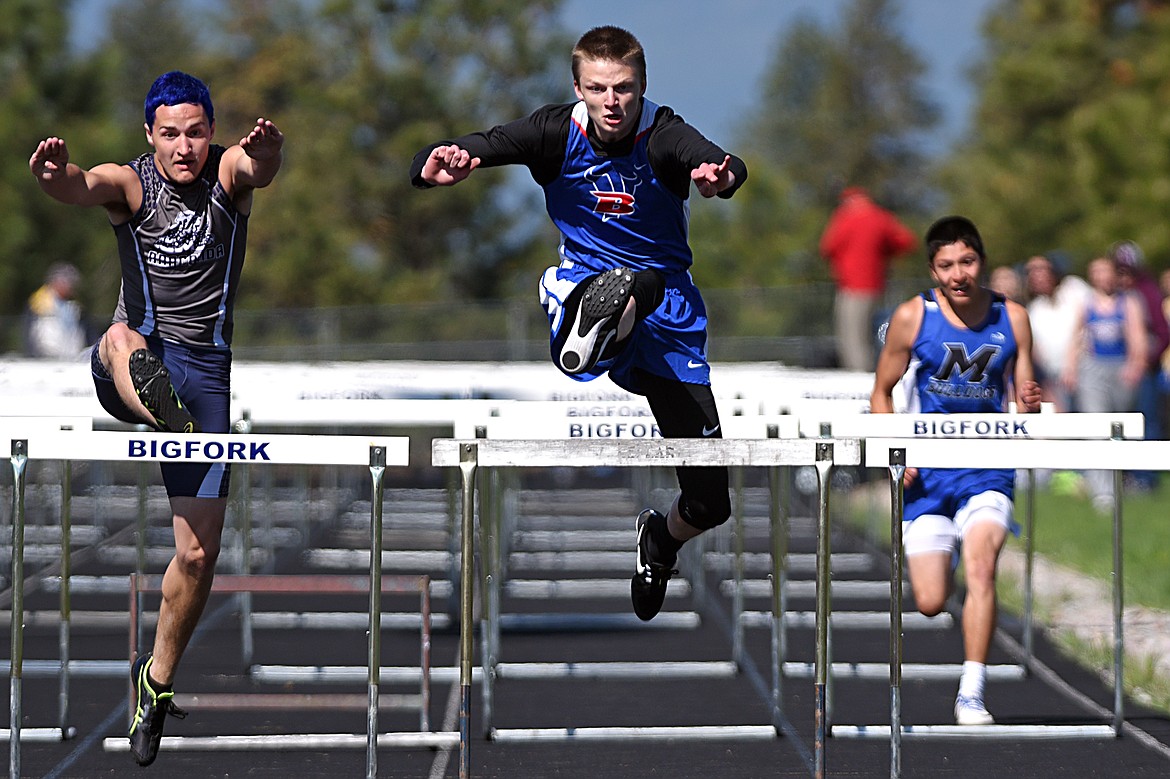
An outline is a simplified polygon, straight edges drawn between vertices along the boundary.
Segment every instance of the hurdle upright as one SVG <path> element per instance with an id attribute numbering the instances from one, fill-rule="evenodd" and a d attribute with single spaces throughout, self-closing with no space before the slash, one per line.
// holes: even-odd
<path id="1" fill-rule="evenodd" d="M 168 462 L 221 462 L 258 464 L 367 466 L 370 470 L 372 491 L 371 507 L 370 622 L 368 654 L 367 777 L 377 776 L 377 719 L 380 641 L 381 556 L 377 553 L 381 545 L 383 477 L 387 466 L 405 466 L 409 460 L 409 440 L 404 437 L 328 436 L 299 435 L 155 434 L 94 431 L 90 432 L 39 432 L 19 438 L 9 437 L 16 480 L 14 487 L 14 542 L 23 538 L 24 512 L 24 467 L 28 460 Z M 10 777 L 20 777 L 20 683 L 22 671 L 23 576 L 13 576 L 13 654 L 10 671 L 13 694 L 11 700 L 13 731 L 10 743 Z M 14 567 L 19 553 L 14 547 Z"/>
<path id="2" fill-rule="evenodd" d="M 602 467 L 668 467 L 691 466 L 763 467 L 801 465 L 816 466 L 820 480 L 820 530 L 818 573 L 828 580 L 828 474 L 833 463 L 860 465 L 860 443 L 854 440 L 774 439 L 751 440 L 697 439 L 446 440 L 437 438 L 432 445 L 432 463 L 438 467 L 460 467 L 462 482 L 461 608 L 460 631 L 460 778 L 470 777 L 470 732 L 474 583 L 473 571 L 474 537 L 475 479 L 477 468 Z M 494 732 L 496 738 L 516 736 L 516 740 L 597 739 L 632 737 L 663 737 L 669 734 L 712 737 L 711 728 L 690 728 L 685 733 L 667 728 L 640 729 L 576 728 L 572 729 L 530 729 L 514 733 Z M 746 732 L 741 725 L 741 737 L 772 738 L 777 734 L 773 724 Z M 824 668 L 818 669 L 818 706 L 823 702 Z M 827 610 L 818 609 L 818 633 L 826 627 L 819 623 L 827 618 Z M 823 586 L 817 598 L 828 598 L 828 586 Z M 824 723 L 823 711 L 818 710 L 818 723 Z M 823 743 L 823 733 L 818 732 L 818 740 Z"/>
<path id="3" fill-rule="evenodd" d="M 23 619 L 18 622 L 14 615 L 23 613 L 24 547 L 24 514 L 25 508 L 23 486 L 27 461 L 23 447 L 15 442 L 31 434 L 55 431 L 92 431 L 92 419 L 88 417 L 42 417 L 30 416 L 0 419 L 0 438 L 11 441 L 10 460 L 13 472 L 11 580 L 12 584 L 12 619 L 10 657 L 10 728 L 0 734 L 10 740 L 10 770 L 19 774 L 19 741 L 22 737 L 19 705 L 23 680 Z M 62 740 L 71 737 L 73 731 L 68 725 L 70 631 L 68 582 L 70 557 L 71 489 L 71 462 L 65 459 L 62 474 L 61 532 L 62 552 L 61 562 L 62 586 L 60 593 L 61 619 L 58 629 L 59 651 L 58 690 L 59 710 L 57 728 L 38 728 L 24 730 L 24 737 L 40 740 Z"/>

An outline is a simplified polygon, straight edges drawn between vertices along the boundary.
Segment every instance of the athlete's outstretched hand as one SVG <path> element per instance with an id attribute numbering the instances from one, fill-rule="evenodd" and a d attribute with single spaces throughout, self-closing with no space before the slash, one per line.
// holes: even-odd
<path id="1" fill-rule="evenodd" d="M 470 173 L 481 163 L 481 158 L 473 157 L 465 150 L 456 145 L 452 144 L 437 147 L 431 151 L 422 169 L 421 179 L 434 186 L 451 186 L 467 178 Z"/>
<path id="2" fill-rule="evenodd" d="M 69 153 L 65 141 L 56 137 L 50 137 L 41 141 L 30 158 L 29 163 L 30 170 L 37 179 L 43 181 L 50 181 L 64 175 L 69 159 Z"/>
<path id="3" fill-rule="evenodd" d="M 731 158 L 728 154 L 720 164 L 704 163 L 691 172 L 691 177 L 695 184 L 699 194 L 706 198 L 712 197 L 731 186 L 734 182 L 734 176 L 729 167 Z"/>
<path id="4" fill-rule="evenodd" d="M 271 159 L 280 153 L 284 139 L 283 135 L 274 123 L 261 117 L 257 119 L 255 127 L 238 142 L 241 147 L 249 157 L 258 160 L 266 160 Z"/>

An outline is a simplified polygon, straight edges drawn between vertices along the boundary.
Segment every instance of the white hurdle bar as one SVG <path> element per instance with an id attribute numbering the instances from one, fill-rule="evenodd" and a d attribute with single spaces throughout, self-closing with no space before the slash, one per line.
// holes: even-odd
<path id="1" fill-rule="evenodd" d="M 9 436 L 14 477 L 14 575 L 20 562 L 20 575 L 13 576 L 13 649 L 10 669 L 11 695 L 10 777 L 16 779 L 20 776 L 20 753 L 21 689 L 23 650 L 23 564 L 17 550 L 23 545 L 25 468 L 28 460 L 163 462 L 224 462 L 228 463 L 368 466 L 372 478 L 369 635 L 368 648 L 367 777 L 377 776 L 377 727 L 380 642 L 381 557 L 372 551 L 381 548 L 383 478 L 386 466 L 407 466 L 409 459 L 408 438 L 348 436 L 127 433 L 120 432 L 36 432 L 29 436 Z"/>
<path id="2" fill-rule="evenodd" d="M 607 439 L 545 440 L 434 440 L 432 446 L 432 464 L 441 467 L 460 467 L 462 478 L 461 612 L 460 617 L 460 779 L 470 778 L 470 724 L 474 587 L 473 571 L 474 543 L 475 477 L 478 468 L 591 467 L 672 467 L 687 466 L 744 467 L 815 466 L 819 475 L 820 499 L 818 567 L 828 579 L 829 535 L 828 531 L 829 471 L 834 463 L 860 465 L 860 444 L 855 440 L 773 439 L 751 440 L 717 439 L 652 439 L 630 440 Z M 591 729 L 522 731 L 525 739 L 598 737 Z M 818 609 L 818 636 L 826 630 L 827 610 Z M 818 705 L 824 701 L 824 665 L 818 675 Z M 828 587 L 818 590 L 818 601 L 827 597 Z M 514 734 L 496 730 L 495 737 L 509 738 Z M 818 721 L 823 721 L 823 711 L 818 710 Z M 718 727 L 704 733 L 718 732 Z"/>
<path id="3" fill-rule="evenodd" d="M 54 728 L 30 728 L 23 731 L 26 738 L 45 741 L 64 740 L 72 737 L 76 731 L 69 726 L 69 665 L 71 634 L 69 580 L 71 553 L 70 547 L 72 472 L 70 460 L 63 461 L 61 490 L 61 550 L 60 567 L 62 583 L 59 595 L 60 617 L 58 628 L 59 659 L 58 674 L 58 725 Z M 19 715 L 23 674 L 13 674 L 12 669 L 19 660 L 23 661 L 23 625 L 12 619 L 9 669 L 10 681 L 10 729 L 0 729 L 0 739 L 10 740 L 10 770 L 19 773 L 19 741 L 22 731 Z M 12 586 L 12 614 L 23 614 L 24 546 L 24 496 L 17 488 L 16 480 L 23 477 L 25 462 L 18 463 L 14 457 L 12 464 L 14 475 L 11 572 Z M 42 417 L 38 416 L 0 417 L 0 438 L 10 439 L 56 431 L 83 432 L 92 431 L 92 418 L 87 416 Z M 22 516 L 19 524 L 15 519 L 18 513 Z"/>
<path id="4" fill-rule="evenodd" d="M 1122 504 L 1121 475 L 1124 470 L 1170 470 L 1170 441 L 1121 440 L 1126 425 L 1118 420 L 1112 426 L 1116 437 L 1108 440 L 972 439 L 963 440 L 870 438 L 866 440 L 866 465 L 870 467 L 888 467 L 891 477 L 893 507 L 891 525 L 896 549 L 901 550 L 902 478 L 907 467 L 1011 469 L 1045 468 L 1079 470 L 1100 470 L 1103 464 L 1113 471 L 1116 494 L 1113 519 L 1114 707 L 1112 725 L 1041 726 L 1048 738 L 1110 738 L 1120 736 L 1124 724 L 1123 691 L 1124 642 L 1122 617 L 1123 609 L 1122 541 L 1121 534 Z M 884 734 L 879 727 L 869 734 L 866 727 L 853 732 L 843 727 L 841 735 L 891 737 L 891 776 L 900 776 L 900 743 L 902 736 L 955 736 L 950 726 L 909 728 L 900 723 L 899 681 L 891 659 L 891 725 Z M 987 731 L 986 736 L 1013 737 L 1015 725 Z M 900 658 L 900 645 L 891 634 L 891 652 Z M 969 736 L 983 736 L 985 728 L 972 728 Z M 1082 415 L 1050 415 L 1072 417 Z"/>

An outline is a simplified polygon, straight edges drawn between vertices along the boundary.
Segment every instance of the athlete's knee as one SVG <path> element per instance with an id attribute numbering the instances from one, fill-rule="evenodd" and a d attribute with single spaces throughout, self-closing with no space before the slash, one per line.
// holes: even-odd
<path id="1" fill-rule="evenodd" d="M 700 497 L 684 495 L 679 499 L 679 512 L 683 520 L 688 524 L 700 530 L 709 530 L 723 524 L 729 519 L 731 512 L 730 497 L 726 492 L 712 491 Z"/>
<path id="2" fill-rule="evenodd" d="M 214 574 L 215 570 L 215 562 L 219 557 L 219 549 L 211 550 L 204 546 L 191 546 L 177 551 L 174 560 L 186 577 L 191 579 L 202 580 Z"/>
<path id="3" fill-rule="evenodd" d="M 140 348 L 145 348 L 146 342 L 142 335 L 133 330 L 123 323 L 113 323 L 102 336 L 99 355 L 108 369 L 112 361 L 118 359 L 124 359 L 128 360 L 131 353 Z"/>
<path id="4" fill-rule="evenodd" d="M 917 609 L 923 616 L 932 617 L 939 615 L 945 610 L 947 599 L 946 593 L 933 593 L 920 595 L 916 592 L 914 597 Z"/>

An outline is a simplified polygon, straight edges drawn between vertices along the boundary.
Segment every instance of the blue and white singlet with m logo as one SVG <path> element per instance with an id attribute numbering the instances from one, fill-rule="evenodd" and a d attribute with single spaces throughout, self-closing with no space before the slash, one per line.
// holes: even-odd
<path id="1" fill-rule="evenodd" d="M 920 410 L 925 413 L 990 413 L 1006 411 L 1007 391 L 1018 349 L 1004 298 L 994 292 L 987 316 L 977 327 L 969 328 L 953 325 L 941 311 L 933 289 L 922 293 L 925 308 L 922 324 L 912 346 L 912 361 L 918 363 L 913 382 Z M 968 498 L 990 489 L 1013 497 L 1014 469 L 927 469 L 923 468 L 906 493 L 905 520 L 929 513 L 952 517 Z"/>

